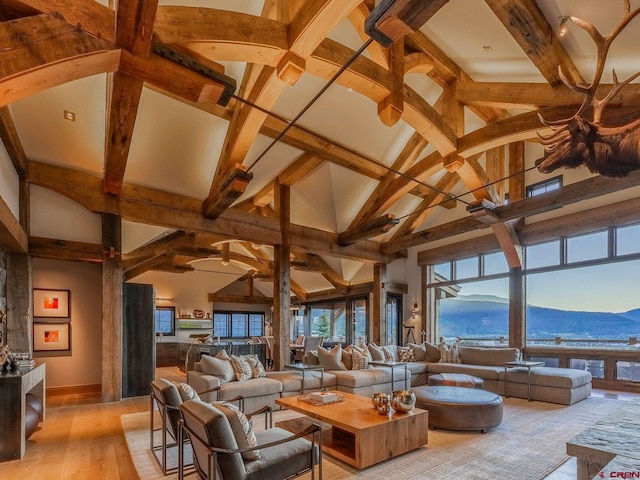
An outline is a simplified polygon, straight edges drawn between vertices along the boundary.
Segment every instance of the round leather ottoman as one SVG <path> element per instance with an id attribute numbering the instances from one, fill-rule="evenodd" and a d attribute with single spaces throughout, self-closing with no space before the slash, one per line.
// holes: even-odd
<path id="1" fill-rule="evenodd" d="M 453 374 L 436 374 L 428 377 L 428 386 L 455 386 L 471 388 L 483 389 L 484 385 L 483 379 L 473 376 L 465 374 L 451 373 Z"/>
<path id="2" fill-rule="evenodd" d="M 428 420 L 430 428 L 439 428 L 457 430 L 480 430 L 483 434 L 488 429 L 500 425 L 503 417 L 503 401 L 501 396 L 484 390 L 453 386 L 421 386 L 412 388 L 416 398 L 416 407 L 428 410 Z"/>

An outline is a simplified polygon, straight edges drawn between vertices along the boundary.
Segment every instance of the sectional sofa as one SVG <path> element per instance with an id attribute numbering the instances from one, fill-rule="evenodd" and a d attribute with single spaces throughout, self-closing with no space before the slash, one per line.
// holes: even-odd
<path id="1" fill-rule="evenodd" d="M 304 358 L 307 364 L 323 367 L 323 374 L 318 370 L 306 370 L 304 376 L 304 392 L 317 390 L 323 387 L 368 396 L 374 393 L 405 389 L 405 381 L 408 386 L 426 385 L 429 376 L 441 373 L 463 373 L 480 378 L 484 381 L 484 389 L 501 395 L 505 395 L 505 376 L 508 380 L 507 392 L 511 397 L 528 398 L 528 374 L 526 369 L 510 369 L 505 372 L 504 362 L 516 360 L 519 351 L 515 348 L 464 346 L 458 346 L 454 356 L 451 350 L 426 343 L 403 347 L 391 346 L 379 347 L 372 345 L 366 346 L 367 363 L 356 366 L 351 362 L 349 349 L 342 350 L 340 359 L 336 361 L 338 347 L 334 348 L 333 358 L 327 356 L 328 351 L 319 351 L 320 355 L 311 355 Z M 219 369 L 220 365 L 226 366 L 223 360 L 203 356 L 188 373 L 188 383 L 197 391 L 202 392 L 219 386 L 217 391 L 201 396 L 204 401 L 226 400 L 242 395 L 245 399 L 245 410 L 252 411 L 266 405 L 274 407 L 276 398 L 303 394 L 302 372 L 292 370 L 268 371 L 257 378 L 241 381 L 235 380 L 228 370 L 222 373 Z M 531 371 L 531 399 L 548 402 L 570 405 L 591 395 L 591 373 L 583 370 L 545 367 L 537 367 Z M 386 360 L 406 362 L 406 375 L 404 365 L 393 368 L 367 365 L 368 361 L 382 361 Z"/>

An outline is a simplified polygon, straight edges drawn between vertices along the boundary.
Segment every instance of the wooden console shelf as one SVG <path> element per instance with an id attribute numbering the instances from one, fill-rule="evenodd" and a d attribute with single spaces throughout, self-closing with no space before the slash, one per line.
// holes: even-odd
<path id="1" fill-rule="evenodd" d="M 41 400 L 44 408 L 42 420 L 44 420 L 46 408 L 46 365 L 42 364 L 29 370 L 23 369 L 4 371 L 0 374 L 0 461 L 15 460 L 24 457 L 26 444 L 25 435 L 25 409 L 27 392 L 35 395 Z"/>

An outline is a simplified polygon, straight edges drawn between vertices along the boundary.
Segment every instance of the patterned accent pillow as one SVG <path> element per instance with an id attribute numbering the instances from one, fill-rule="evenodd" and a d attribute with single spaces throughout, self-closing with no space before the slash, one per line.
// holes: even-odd
<path id="1" fill-rule="evenodd" d="M 238 381 L 245 381 L 251 379 L 253 375 L 253 370 L 246 357 L 240 356 L 231 355 L 230 360 L 232 366 Z"/>
<path id="2" fill-rule="evenodd" d="M 384 361 L 391 362 L 396 361 L 398 360 L 397 355 L 397 347 L 394 345 L 386 345 L 379 348 L 383 349 L 382 350 L 384 354 Z"/>
<path id="3" fill-rule="evenodd" d="M 232 404 L 217 404 L 212 405 L 219 410 L 227 417 L 239 448 L 252 448 L 258 445 L 251 423 L 247 418 L 244 413 Z M 243 460 L 258 460 L 261 458 L 259 449 L 242 453 Z"/>
<path id="4" fill-rule="evenodd" d="M 264 366 L 256 355 L 252 354 L 253 355 L 246 355 L 245 357 L 249 363 L 251 367 L 252 371 L 252 378 L 260 378 L 266 376 L 266 371 Z"/>
<path id="5" fill-rule="evenodd" d="M 181 397 L 182 401 L 193 400 L 201 400 L 198 394 L 193 388 L 193 387 L 185 383 L 173 381 L 172 382 L 176 387 Z"/>
<path id="6" fill-rule="evenodd" d="M 411 362 L 416 361 L 414 354 L 414 349 L 409 347 L 398 347 L 399 359 L 403 362 Z"/>
<path id="7" fill-rule="evenodd" d="M 458 346 L 459 341 L 456 341 L 453 345 L 447 346 L 445 342 L 439 343 L 438 347 L 440 351 L 440 358 L 439 363 L 462 363 L 459 357 Z"/>
<path id="8" fill-rule="evenodd" d="M 356 348 L 362 354 L 367 356 L 367 361 L 372 361 L 373 359 L 365 341 L 361 340 L 359 345 L 353 347 Z"/>
<path id="9" fill-rule="evenodd" d="M 367 355 L 362 353 L 358 350 L 354 349 L 352 352 L 352 370 L 360 370 L 369 369 L 369 359 Z"/>

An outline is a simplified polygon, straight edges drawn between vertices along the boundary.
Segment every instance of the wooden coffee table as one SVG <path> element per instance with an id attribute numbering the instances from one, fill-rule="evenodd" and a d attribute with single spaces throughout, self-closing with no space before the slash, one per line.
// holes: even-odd
<path id="1" fill-rule="evenodd" d="M 301 413 L 306 416 L 278 422 L 276 426 L 292 431 L 299 431 L 310 423 L 310 418 L 315 420 L 323 426 L 323 452 L 328 454 L 356 468 L 361 469 L 421 447 L 428 442 L 428 411 L 417 408 L 408 413 L 397 413 L 392 410 L 389 415 L 381 415 L 373 408 L 370 398 L 343 392 L 332 392 L 344 397 L 344 401 L 332 404 L 317 406 L 301 401 L 296 396 L 276 399 L 275 403 L 285 408 Z"/>

